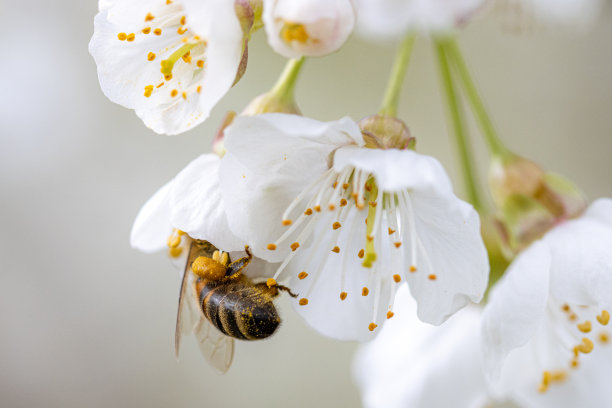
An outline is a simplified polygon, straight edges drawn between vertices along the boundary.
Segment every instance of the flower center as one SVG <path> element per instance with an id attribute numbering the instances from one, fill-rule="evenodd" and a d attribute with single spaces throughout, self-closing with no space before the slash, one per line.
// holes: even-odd
<path id="1" fill-rule="evenodd" d="M 582 354 L 590 354 L 595 348 L 596 341 L 603 345 L 610 343 L 610 334 L 601 328 L 608 325 L 611 316 L 607 310 L 598 310 L 591 306 L 571 305 L 567 303 L 561 304 L 552 299 L 549 303 L 549 314 L 555 329 L 553 333 L 554 341 L 562 346 L 563 351 L 570 357 L 568 367 L 575 370 L 580 366 L 579 361 Z M 567 369 L 557 367 L 555 370 L 543 370 L 542 379 L 538 388 L 539 392 L 543 393 L 547 391 L 551 384 L 564 381 L 569 374 Z"/>
<path id="2" fill-rule="evenodd" d="M 288 44 L 296 40 L 298 43 L 305 44 L 311 39 L 308 34 L 304 25 L 299 23 L 284 22 L 282 27 L 280 31 L 280 36 L 282 40 Z M 313 40 L 311 41 L 315 42 L 318 40 Z"/>

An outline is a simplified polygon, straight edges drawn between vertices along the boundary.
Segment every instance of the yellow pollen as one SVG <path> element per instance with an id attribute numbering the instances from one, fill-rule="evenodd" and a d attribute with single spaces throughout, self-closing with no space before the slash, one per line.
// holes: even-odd
<path id="1" fill-rule="evenodd" d="M 365 253 L 364 249 L 361 249 L 358 254 L 359 259 L 360 258 L 363 258 L 365 254 Z"/>
<path id="2" fill-rule="evenodd" d="M 343 301 L 346 299 L 347 295 L 347 293 L 345 292 L 341 292 L 340 295 L 340 300 Z"/>
<path id="3" fill-rule="evenodd" d="M 396 230 L 394 230 L 390 228 L 388 228 L 388 234 L 391 235 L 396 232 L 394 231 Z"/>
<path id="4" fill-rule="evenodd" d="M 184 62 L 187 63 L 191 63 L 191 56 L 189 51 L 181 57 Z"/>
<path id="5" fill-rule="evenodd" d="M 374 237 L 370 235 L 367 235 L 366 237 L 369 242 L 370 240 L 370 242 L 374 240 Z M 367 218 L 366 221 L 367 223 Z"/>
<path id="6" fill-rule="evenodd" d="M 183 25 L 187 24 L 186 23 L 186 16 L 182 16 L 180 20 L 180 24 Z"/>
<path id="7" fill-rule="evenodd" d="M 332 188 L 336 188 L 338 184 L 338 183 L 339 182 L 335 181 L 332 186 Z"/>
<path id="8" fill-rule="evenodd" d="M 168 255 L 173 258 L 178 258 L 181 254 L 183 249 L 182 247 L 177 247 L 173 248 L 169 248 Z"/>
<path id="9" fill-rule="evenodd" d="M 349 186 L 349 184 L 348 183 L 344 183 L 342 187 L 346 190 Z"/>
<path id="10" fill-rule="evenodd" d="M 369 331 L 374 331 L 378 326 L 374 323 L 370 323 L 368 327 Z"/>
<path id="11" fill-rule="evenodd" d="M 218 261 L 220 260 L 220 252 L 217 250 L 213 252 L 212 258 L 213 260 Z"/>
<path id="12" fill-rule="evenodd" d="M 393 317 L 394 315 L 395 314 L 391 311 L 388 311 L 386 315 L 387 319 L 389 319 Z"/>
<path id="13" fill-rule="evenodd" d="M 393 280 L 397 283 L 399 283 L 401 280 L 401 276 L 398 274 L 394 274 L 393 276 Z"/>
<path id="14" fill-rule="evenodd" d="M 397 249 L 398 248 L 402 245 L 402 243 L 398 241 L 399 242 L 395 242 L 394 245 Z"/>
<path id="15" fill-rule="evenodd" d="M 363 287 L 362 290 L 362 296 L 368 296 L 369 292 L 369 289 L 367 287 Z"/>
<path id="16" fill-rule="evenodd" d="M 603 333 L 600 333 L 598 338 L 600 342 L 605 344 L 609 342 L 610 339 L 608 334 L 605 332 L 601 332 Z"/>
<path id="17" fill-rule="evenodd" d="M 186 43 L 187 43 L 189 39 L 187 38 L 189 37 L 185 37 L 181 39 L 181 42 Z"/>
<path id="18" fill-rule="evenodd" d="M 182 236 L 186 234 L 185 232 L 179 229 L 176 229 L 175 232 L 180 236 Z"/>
<path id="19" fill-rule="evenodd" d="M 160 36 L 162 33 L 162 29 L 158 28 L 157 28 L 153 30 L 153 33 L 158 36 Z"/>
<path id="20" fill-rule="evenodd" d="M 572 321 L 578 320 L 576 319 L 578 318 L 577 315 L 575 313 L 571 313 L 568 317 L 569 320 Z"/>
<path id="21" fill-rule="evenodd" d="M 549 371 L 544 371 L 542 376 L 542 380 L 538 389 L 539 393 L 543 393 L 547 391 L 551 380 L 551 375 Z"/>
<path id="22" fill-rule="evenodd" d="M 186 92 L 182 92 L 182 96 L 184 100 L 185 99 L 186 101 L 187 97 L 187 93 Z"/>
<path id="23" fill-rule="evenodd" d="M 162 82 L 155 87 L 158 88 L 159 88 L 164 85 L 164 82 Z"/>
<path id="24" fill-rule="evenodd" d="M 340 206 L 343 207 L 347 205 L 348 203 L 349 202 L 345 199 L 343 197 L 340 201 Z"/>
<path id="25" fill-rule="evenodd" d="M 200 36 L 196 35 L 194 35 L 193 38 L 195 41 L 199 41 L 201 38 Z M 204 43 L 206 44 L 206 40 Z"/>
<path id="26" fill-rule="evenodd" d="M 304 215 L 312 215 L 313 211 L 311 208 L 307 208 L 304 213 Z"/>
<path id="27" fill-rule="evenodd" d="M 187 31 L 187 28 L 185 27 L 179 27 L 177 30 L 177 34 L 182 35 Z"/>
<path id="28" fill-rule="evenodd" d="M 164 78 L 166 81 L 170 81 L 172 78 L 172 74 L 166 74 L 165 76 L 164 74 Z"/>
<path id="29" fill-rule="evenodd" d="M 170 235 L 167 240 L 167 246 L 170 248 L 175 248 L 179 246 L 181 242 L 181 237 L 173 234 L 174 235 Z"/>
<path id="30" fill-rule="evenodd" d="M 171 97 L 176 97 L 178 94 L 178 90 L 175 89 L 171 91 L 171 94 L 170 92 Z"/>
<path id="31" fill-rule="evenodd" d="M 303 24 L 295 23 L 285 23 L 283 27 L 280 32 L 281 39 L 288 43 L 295 41 L 303 44 L 307 42 L 309 38 L 308 33 L 307 33 Z"/>
<path id="32" fill-rule="evenodd" d="M 372 187 L 368 184 L 367 183 L 364 187 L 366 191 L 370 192 L 372 191 Z"/>
<path id="33" fill-rule="evenodd" d="M 147 56 L 147 60 L 149 61 L 153 61 L 155 59 L 156 55 L 156 54 L 152 52 L 148 52 L 150 53 Z"/>
<path id="34" fill-rule="evenodd" d="M 329 208 L 330 211 L 334 211 L 335 209 L 335 205 L 333 204 L 329 204 L 328 208 Z"/>
<path id="35" fill-rule="evenodd" d="M 151 27 L 144 27 L 146 28 L 142 29 L 142 33 L 145 34 L 149 34 L 151 31 Z"/>
<path id="36" fill-rule="evenodd" d="M 314 209 L 316 212 L 320 212 L 321 211 L 321 207 L 318 205 L 317 204 L 314 208 Z"/>
<path id="37" fill-rule="evenodd" d="M 437 279 L 437 276 L 434 274 L 430 274 L 428 277 L 428 279 L 432 280 L 432 281 Z"/>
<path id="38" fill-rule="evenodd" d="M 570 309 L 569 305 L 565 304 L 562 306 L 562 310 L 565 312 L 569 312 L 570 310 Z"/>
<path id="39" fill-rule="evenodd" d="M 271 243 L 267 245 L 267 249 L 270 250 L 276 250 L 277 247 L 276 244 Z"/>
<path id="40" fill-rule="evenodd" d="M 604 326 L 608 324 L 610 319 L 610 315 L 608 311 L 604 310 L 603 310 L 600 315 L 599 315 L 596 317 L 598 322 L 602 325 L 604 325 Z"/>
<path id="41" fill-rule="evenodd" d="M 225 275 L 226 271 L 226 266 L 221 263 L 217 260 L 213 259 L 203 256 L 199 256 L 192 262 L 191 268 L 194 274 L 204 279 L 215 281 L 222 279 Z"/>
<path id="42" fill-rule="evenodd" d="M 166 5 L 168 5 L 172 4 L 172 0 L 166 0 Z"/>
<path id="43" fill-rule="evenodd" d="M 577 346 L 578 351 L 582 352 L 580 353 L 588 354 L 593 351 L 594 346 L 593 342 L 589 339 L 585 337 L 585 338 L 582 339 L 582 343 Z"/>
<path id="44" fill-rule="evenodd" d="M 135 33 L 130 33 L 129 35 L 128 33 L 126 40 L 129 42 L 133 42 L 135 38 Z"/>
<path id="45" fill-rule="evenodd" d="M 411 273 L 412 272 L 413 273 L 417 271 L 417 267 L 413 265 L 411 265 L 409 269 Z"/>
<path id="46" fill-rule="evenodd" d="M 197 93 L 201 93 L 202 86 L 198 86 L 197 89 Z"/>
<path id="47" fill-rule="evenodd" d="M 204 60 L 198 60 L 196 63 L 197 67 L 199 68 L 203 68 L 204 66 Z"/>
<path id="48" fill-rule="evenodd" d="M 334 222 L 332 226 L 334 230 L 336 230 L 340 228 L 341 227 L 341 223 L 339 222 Z"/>
<path id="49" fill-rule="evenodd" d="M 286 219 L 282 221 L 282 225 L 284 226 L 288 226 L 292 224 L 292 220 L 288 219 Z"/>
<path id="50" fill-rule="evenodd" d="M 121 34 L 120 32 L 117 36 L 120 41 L 125 41 L 127 37 L 127 34 L 123 32 Z"/>
<path id="51" fill-rule="evenodd" d="M 219 261 L 222 264 L 227 266 L 229 262 L 229 257 L 228 253 L 224 252 L 223 252 Z"/>
<path id="52" fill-rule="evenodd" d="M 155 17 L 149 12 L 145 17 L 145 20 L 143 21 L 148 22 L 154 20 Z"/>
<path id="53" fill-rule="evenodd" d="M 340 251 L 340 248 L 337 246 L 336 246 L 330 251 L 337 253 L 341 252 Z"/>
<path id="54" fill-rule="evenodd" d="M 573 358 L 575 359 L 572 359 L 570 363 L 570 367 L 575 369 L 576 368 L 579 366 L 579 362 L 577 358 Z"/>
<path id="55" fill-rule="evenodd" d="M 267 287 L 270 288 L 276 286 L 277 284 L 276 280 L 272 278 L 268 278 L 266 282 Z"/>
<path id="56" fill-rule="evenodd" d="M 564 371 L 559 370 L 552 373 L 551 374 L 551 381 L 556 382 L 560 382 L 564 381 L 567 377 L 567 373 Z"/>
<path id="57" fill-rule="evenodd" d="M 300 304 L 298 305 L 304 306 L 308 304 L 308 299 L 306 298 L 301 298 L 298 303 Z"/>
<path id="58" fill-rule="evenodd" d="M 150 97 L 153 91 L 154 87 L 153 85 L 147 85 L 149 86 L 145 86 L 144 96 L 148 98 L 149 97 Z"/>
<path id="59" fill-rule="evenodd" d="M 290 247 L 291 247 L 292 251 L 296 251 L 300 246 L 301 245 L 297 242 L 293 242 L 295 243 L 292 243 Z"/>
<path id="60" fill-rule="evenodd" d="M 584 333 L 588 333 L 591 331 L 592 327 L 591 322 L 589 321 L 585 321 L 585 322 L 578 324 L 577 325 L 578 330 L 579 330 Z"/>
<path id="61" fill-rule="evenodd" d="M 370 204 L 369 205 L 374 208 L 377 206 L 377 202 L 373 201 L 368 203 Z"/>
<path id="62" fill-rule="evenodd" d="M 308 273 L 304 271 L 303 271 L 298 274 L 298 278 L 301 280 L 305 279 L 308 275 Z"/>

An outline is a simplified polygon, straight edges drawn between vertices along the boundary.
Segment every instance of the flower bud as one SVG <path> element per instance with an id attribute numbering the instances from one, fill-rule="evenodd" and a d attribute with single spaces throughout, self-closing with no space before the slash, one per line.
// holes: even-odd
<path id="1" fill-rule="evenodd" d="M 358 124 L 362 132 L 363 137 L 366 142 L 366 147 L 384 149 L 396 148 L 399 149 L 413 149 L 416 142 L 415 138 L 411 137 L 410 132 L 408 128 L 403 121 L 394 117 L 376 114 L 362 119 Z"/>
<path id="2" fill-rule="evenodd" d="M 352 32 L 355 20 L 355 14 L 351 0 L 264 0 L 263 19 L 270 46 L 278 53 L 288 58 L 296 58 L 304 56 L 322 56 L 338 50 Z"/>
<path id="3" fill-rule="evenodd" d="M 284 113 L 301 115 L 301 111 L 293 98 L 280 98 L 272 91 L 258 96 L 249 103 L 246 108 L 242 111 L 241 115 L 245 115 L 250 116 L 265 113 Z"/>

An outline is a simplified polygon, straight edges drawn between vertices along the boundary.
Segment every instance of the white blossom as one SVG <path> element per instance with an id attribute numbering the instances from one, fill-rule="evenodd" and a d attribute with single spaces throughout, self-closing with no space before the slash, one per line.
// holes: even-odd
<path id="1" fill-rule="evenodd" d="M 322 56 L 338 50 L 344 43 L 353 30 L 355 14 L 351 0 L 264 0 L 263 19 L 270 46 L 277 52 L 288 58 L 297 58 L 303 56 Z"/>
<path id="2" fill-rule="evenodd" d="M 104 94 L 112 101 L 134 110 L 147 126 L 158 133 L 177 134 L 192 128 L 206 119 L 214 106 L 225 94 L 235 81 L 243 55 L 244 38 L 241 26 L 234 10 L 234 2 L 226 0 L 104 0 L 99 3 L 100 11 L 95 18 L 95 26 L 89 49 L 97 64 L 99 81 Z"/>
<path id="3" fill-rule="evenodd" d="M 222 160 L 220 178 L 230 228 L 253 248 L 255 255 L 272 262 L 282 262 L 274 279 L 289 278 L 289 287 L 300 295 L 294 304 L 306 321 L 323 334 L 343 340 L 365 340 L 371 338 L 373 330 L 393 315 L 393 300 L 396 288 L 407 282 L 419 305 L 418 314 L 422 320 L 438 324 L 471 301 L 479 301 L 486 286 L 488 271 L 486 252 L 479 233 L 479 217 L 472 207 L 453 194 L 449 179 L 438 161 L 410 150 L 368 148 L 356 123 L 347 118 L 327 123 L 288 114 L 267 114 L 254 117 L 239 117 L 225 132 L 227 153 Z"/>

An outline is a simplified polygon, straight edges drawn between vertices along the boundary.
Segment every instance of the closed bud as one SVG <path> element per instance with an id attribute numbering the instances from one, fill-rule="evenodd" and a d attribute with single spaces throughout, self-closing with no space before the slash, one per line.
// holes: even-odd
<path id="1" fill-rule="evenodd" d="M 410 132 L 408 128 L 403 121 L 394 117 L 377 114 L 362 119 L 358 124 L 362 132 L 363 137 L 366 143 L 366 147 L 384 149 L 396 148 L 397 149 L 413 149 L 416 143 L 415 138 L 411 137 Z"/>
<path id="2" fill-rule="evenodd" d="M 298 107 L 293 98 L 279 98 L 275 92 L 269 92 L 261 95 L 252 100 L 242 112 L 241 115 L 245 115 L 250 116 L 265 113 L 284 113 L 301 115 L 300 109 Z"/>

